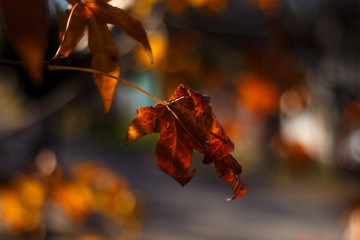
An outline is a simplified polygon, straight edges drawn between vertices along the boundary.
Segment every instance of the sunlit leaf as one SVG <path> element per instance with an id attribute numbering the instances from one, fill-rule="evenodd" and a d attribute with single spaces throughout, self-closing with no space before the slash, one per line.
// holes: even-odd
<path id="1" fill-rule="evenodd" d="M 86 6 L 91 9 L 98 18 L 102 21 L 108 24 L 112 24 L 120 27 L 125 30 L 127 34 L 143 45 L 149 56 L 152 63 L 152 54 L 150 45 L 148 39 L 147 35 L 140 21 L 132 15 L 123 10 L 119 8 L 114 7 L 108 4 L 104 3 L 94 0 L 89 0 L 84 2 L 86 2 Z"/>
<path id="2" fill-rule="evenodd" d="M 119 57 L 115 43 L 113 41 L 112 37 L 106 24 L 102 24 L 97 18 L 91 11 L 87 10 L 89 15 L 88 19 L 89 29 L 89 47 L 92 53 L 92 67 L 96 70 L 107 73 L 118 78 L 120 74 Z M 98 88 L 101 94 L 105 109 L 105 113 L 109 113 L 112 102 L 113 97 L 117 83 L 117 80 L 103 75 L 94 75 L 95 80 Z"/>
<path id="3" fill-rule="evenodd" d="M 137 110 L 137 118 L 133 121 L 128 130 L 128 136 L 125 143 L 126 145 L 133 141 L 134 140 L 139 138 L 154 131 L 156 125 L 157 117 L 157 110 L 151 106 L 141 108 Z"/>

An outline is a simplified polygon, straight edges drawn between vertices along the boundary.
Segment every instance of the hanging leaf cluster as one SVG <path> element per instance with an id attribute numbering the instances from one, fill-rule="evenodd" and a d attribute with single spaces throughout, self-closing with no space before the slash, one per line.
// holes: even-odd
<path id="1" fill-rule="evenodd" d="M 106 73 L 115 77 L 120 77 L 119 55 L 117 49 L 107 24 L 111 24 L 119 26 L 127 32 L 127 34 L 143 45 L 152 60 L 151 48 L 146 33 L 139 20 L 122 9 L 114 7 L 108 4 L 106 0 L 84 0 L 83 2 L 76 0 L 66 0 L 71 4 L 66 13 L 67 17 L 67 27 L 61 35 L 62 41 L 57 54 L 59 56 L 67 57 L 82 38 L 87 27 L 88 31 L 88 45 L 92 54 L 92 59 L 91 64 L 93 69 Z M 104 75 L 94 74 L 95 81 L 102 97 L 106 114 L 110 111 L 114 93 L 118 80 Z"/>
<path id="2" fill-rule="evenodd" d="M 110 111 L 116 86 L 119 81 L 131 86 L 159 102 L 155 107 L 151 106 L 141 108 L 137 110 L 137 116 L 128 129 L 126 143 L 127 144 L 149 133 L 160 133 L 156 148 L 156 154 L 157 164 L 160 169 L 172 177 L 184 187 L 193 177 L 197 170 L 190 170 L 193 150 L 196 150 L 204 155 L 203 164 L 213 164 L 218 176 L 227 182 L 232 186 L 233 196 L 227 200 L 232 200 L 240 197 L 248 191 L 240 177 L 242 168 L 230 153 L 235 149 L 233 144 L 219 123 L 210 105 L 210 98 L 193 91 L 183 85 L 179 86 L 167 103 L 153 96 L 142 89 L 127 81 L 119 78 L 120 74 L 119 56 L 115 42 L 109 30 L 108 24 L 119 26 L 129 35 L 144 47 L 152 62 L 152 54 L 147 35 L 140 21 L 130 14 L 123 10 L 110 5 L 108 0 L 67 0 L 69 6 L 65 13 L 66 24 L 60 34 L 61 42 L 56 54 L 47 66 L 49 70 L 80 70 L 93 73 L 95 81 L 102 98 L 106 114 Z M 46 45 L 46 24 L 40 25 L 46 22 L 46 0 L 32 0 L 32 5 L 25 0 L 0 0 L 0 4 L 8 30 L 10 38 L 23 61 L 29 73 L 39 83 L 44 65 L 43 59 Z M 63 57 L 67 58 L 88 30 L 88 45 L 92 54 L 91 69 L 86 69 L 64 66 L 56 66 L 57 61 Z M 37 32 L 31 32 L 22 19 L 26 19 L 36 26 Z M 21 19 L 17 22 L 16 13 L 26 8 Z M 21 4 L 25 8 L 18 8 Z"/>
<path id="3" fill-rule="evenodd" d="M 130 126 L 127 133 L 126 145 L 137 139 L 149 133 L 160 133 L 156 148 L 156 152 L 157 164 L 160 169 L 172 177 L 183 186 L 187 184 L 195 174 L 195 170 L 189 171 L 192 158 L 193 148 L 204 155 L 203 164 L 213 164 L 218 176 L 232 185 L 233 197 L 227 200 L 232 200 L 240 197 L 246 193 L 247 189 L 240 177 L 241 167 L 236 160 L 230 153 L 234 150 L 234 145 L 228 137 L 219 123 L 210 105 L 210 98 L 202 95 L 187 88 L 181 84 L 169 100 L 167 105 L 158 104 L 154 107 L 150 106 L 141 108 L 137 110 L 137 116 Z"/>

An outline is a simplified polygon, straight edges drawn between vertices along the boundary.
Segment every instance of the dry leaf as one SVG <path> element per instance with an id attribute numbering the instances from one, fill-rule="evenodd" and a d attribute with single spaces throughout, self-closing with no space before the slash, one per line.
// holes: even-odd
<path id="1" fill-rule="evenodd" d="M 233 144 L 227 136 L 218 121 L 209 103 L 210 101 L 209 97 L 204 96 L 189 89 L 182 85 L 180 85 L 169 101 L 167 106 L 159 104 L 154 107 L 145 107 L 137 110 L 137 116 L 130 126 L 127 135 L 126 144 L 130 143 L 134 140 L 152 132 L 159 132 L 160 134 L 156 149 L 157 164 L 160 169 L 175 179 L 183 186 L 191 180 L 195 173 L 195 169 L 189 173 L 192 157 L 193 148 L 204 154 L 204 164 L 208 164 L 213 163 L 217 172 L 219 177 L 228 182 L 233 186 L 233 190 L 234 196 L 228 200 L 237 199 L 247 192 L 247 188 L 240 178 L 241 167 L 236 160 L 230 153 L 234 148 Z"/>

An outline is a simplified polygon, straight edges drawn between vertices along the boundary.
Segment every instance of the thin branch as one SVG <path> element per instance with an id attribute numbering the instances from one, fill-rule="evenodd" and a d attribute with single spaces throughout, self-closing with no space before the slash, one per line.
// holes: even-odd
<path id="1" fill-rule="evenodd" d="M 148 92 L 134 84 L 128 81 L 121 78 L 116 77 L 107 73 L 88 68 L 84 68 L 67 66 L 61 66 L 47 65 L 47 69 L 50 70 L 71 70 L 76 71 L 87 72 L 99 75 L 103 75 L 114 79 L 120 82 L 136 89 L 141 92 L 145 94 L 157 102 L 165 106 L 167 106 L 169 103 L 158 98 L 154 96 Z"/>
<path id="2" fill-rule="evenodd" d="M 4 65 L 17 66 L 24 66 L 25 64 L 25 62 L 24 61 L 10 60 L 4 59 L 0 59 L 0 65 Z"/>

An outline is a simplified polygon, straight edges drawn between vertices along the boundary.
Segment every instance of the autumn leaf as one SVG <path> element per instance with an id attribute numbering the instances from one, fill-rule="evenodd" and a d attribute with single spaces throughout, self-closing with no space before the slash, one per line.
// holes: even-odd
<path id="1" fill-rule="evenodd" d="M 43 0 L 34 0 L 30 1 L 26 0 L 0 0 L 0 7 L 10 41 L 14 47 L 15 50 L 19 56 L 25 63 L 25 68 L 34 83 L 38 84 L 42 82 L 43 68 L 43 63 L 47 46 L 47 1 Z"/>
<path id="2" fill-rule="evenodd" d="M 85 0 L 82 2 L 75 0 L 67 0 L 72 7 L 66 12 L 67 18 L 67 22 L 65 31 L 59 35 L 62 39 L 59 49 L 55 57 L 67 57 L 78 43 L 84 34 L 87 27 L 89 34 L 88 39 L 88 43 L 92 56 L 92 60 L 91 64 L 93 69 L 110 75 L 116 77 L 120 76 L 119 56 L 117 49 L 110 32 L 107 24 L 111 24 L 122 27 L 128 34 L 142 45 L 148 53 L 152 62 L 152 55 L 150 45 L 146 33 L 139 20 L 122 9 L 111 6 L 104 0 Z M 117 84 L 117 80 L 109 76 L 97 74 L 94 74 L 95 81 L 102 98 L 106 114 L 110 111 L 115 90 Z"/>
<path id="3" fill-rule="evenodd" d="M 230 154 L 234 149 L 234 145 L 228 137 L 217 120 L 215 115 L 210 105 L 210 98 L 202 95 L 187 88 L 181 84 L 169 100 L 167 105 L 158 104 L 154 107 L 150 106 L 141 108 L 137 110 L 137 115 L 129 127 L 126 140 L 126 145 L 143 136 L 150 133 L 160 133 L 156 148 L 156 154 L 157 164 L 160 169 L 172 177 L 183 186 L 187 184 L 195 174 L 195 170 L 190 171 L 193 149 L 194 149 L 205 155 L 203 162 L 205 164 L 213 164 L 219 177 L 231 184 L 234 195 L 228 200 L 232 200 L 240 197 L 247 192 L 247 188 L 240 178 L 241 171 L 241 167 L 234 157 Z"/>

